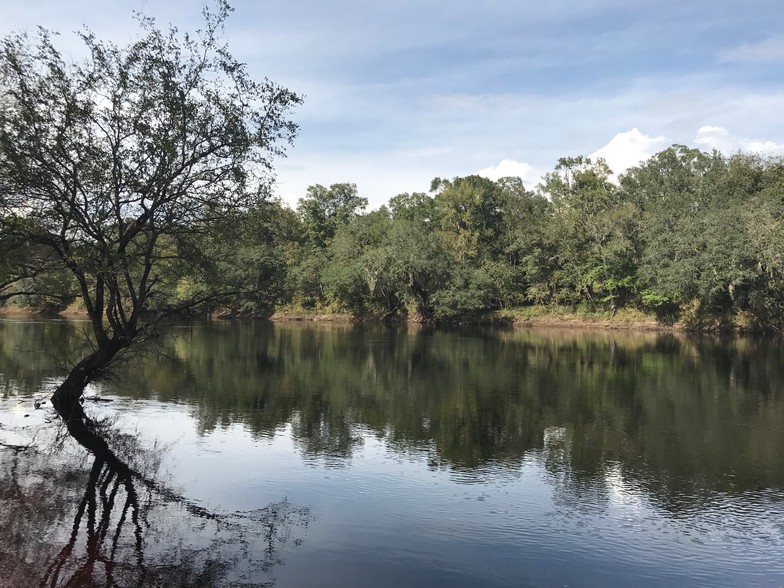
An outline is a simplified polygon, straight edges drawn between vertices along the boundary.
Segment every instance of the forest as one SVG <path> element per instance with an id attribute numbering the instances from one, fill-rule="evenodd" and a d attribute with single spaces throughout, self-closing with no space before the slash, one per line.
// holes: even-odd
<path id="1" fill-rule="evenodd" d="M 736 329 L 781 332 L 784 320 L 784 159 L 748 154 L 707 153 L 676 144 L 617 177 L 602 160 L 579 157 L 562 158 L 534 189 L 525 188 L 521 179 L 510 177 L 494 181 L 478 176 L 434 179 L 426 192 L 401 193 L 376 210 L 367 211 L 368 200 L 350 183 L 310 186 L 294 210 L 269 195 L 249 208 L 237 209 L 206 227 L 188 255 L 209 261 L 161 278 L 167 289 L 157 295 L 168 304 L 218 282 L 231 285 L 230 294 L 198 307 L 197 312 L 226 317 L 265 317 L 277 310 L 347 313 L 363 319 L 438 322 L 469 321 L 489 316 L 509 316 L 526 307 L 556 307 L 612 316 L 624 308 L 644 312 L 664 324 L 679 323 L 698 330 Z M 69 272 L 45 249 L 1 236 L 0 300 L 52 313 L 78 302 L 78 288 Z"/>

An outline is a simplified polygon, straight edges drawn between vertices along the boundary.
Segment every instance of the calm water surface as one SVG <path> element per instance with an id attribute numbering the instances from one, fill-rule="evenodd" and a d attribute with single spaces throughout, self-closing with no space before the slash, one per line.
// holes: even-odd
<path id="1" fill-rule="evenodd" d="M 415 328 L 220 323 L 183 325 L 149 357 L 129 357 L 115 377 L 89 390 L 112 402 L 85 402 L 131 479 L 120 466 L 98 464 L 66 434 L 47 402 L 36 410 L 34 401 L 47 398 L 80 343 L 82 324 L 59 321 L 1 321 L 0 330 L 0 524 L 0 586 L 104 584 L 334 586 L 784 586 L 784 346 L 774 341 L 700 339 L 654 334 L 484 330 L 433 331 Z"/>

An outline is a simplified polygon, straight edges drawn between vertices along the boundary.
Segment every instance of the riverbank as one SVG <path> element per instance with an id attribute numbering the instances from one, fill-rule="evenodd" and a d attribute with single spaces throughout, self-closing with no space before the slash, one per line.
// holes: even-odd
<path id="1" fill-rule="evenodd" d="M 582 329 L 661 331 L 680 331 L 687 330 L 684 325 L 668 325 L 658 321 L 654 315 L 635 310 L 621 310 L 613 314 L 609 312 L 597 312 L 575 311 L 568 309 L 544 307 L 527 307 L 492 313 L 489 318 L 502 322 L 506 322 L 520 328 L 535 327 Z"/>
<path id="2" fill-rule="evenodd" d="M 658 319 L 655 314 L 635 309 L 621 309 L 614 313 L 607 311 L 591 311 L 566 307 L 540 306 L 531 306 L 496 311 L 477 316 L 438 321 L 437 325 L 491 325 L 518 328 L 553 328 L 646 331 L 740 334 L 763 333 L 771 334 L 771 330 L 753 322 L 743 314 L 719 317 L 699 317 L 685 311 L 678 320 L 666 323 Z M 273 322 L 364 323 L 380 323 L 383 319 L 374 315 L 359 315 L 322 309 L 287 308 L 278 310 L 268 317 L 235 317 L 218 313 L 208 317 L 216 320 L 267 319 Z M 76 319 L 86 319 L 87 315 L 83 308 L 73 305 L 62 311 L 55 313 L 35 309 L 14 306 L 0 307 L 0 318 L 34 318 L 38 317 Z M 403 315 L 385 321 L 394 324 L 426 324 L 430 322 L 417 315 Z"/>
<path id="3" fill-rule="evenodd" d="M 634 310 L 621 310 L 613 315 L 608 312 L 593 312 L 575 311 L 568 309 L 545 307 L 526 307 L 492 312 L 483 315 L 436 322 L 440 325 L 473 325 L 506 326 L 516 328 L 554 328 L 612 330 L 667 331 L 677 332 L 693 330 L 682 324 L 667 325 L 658 321 L 654 315 L 650 315 Z M 382 322 L 378 316 L 359 316 L 346 313 L 333 313 L 321 311 L 309 311 L 299 309 L 295 311 L 277 311 L 269 318 L 274 322 L 318 322 L 367 323 Z M 425 324 L 429 322 L 416 315 L 405 317 L 398 317 L 386 322 L 405 324 Z"/>
<path id="4" fill-rule="evenodd" d="M 476 316 L 437 321 L 437 325 L 473 325 L 506 326 L 516 328 L 552 328 L 696 333 L 727 334 L 777 334 L 774 330 L 753 321 L 749 315 L 742 313 L 726 316 L 703 315 L 687 310 L 683 311 L 678 320 L 662 321 L 654 313 L 633 309 L 621 309 L 614 312 L 598 310 L 573 309 L 569 307 L 531 306 L 496 311 Z M 338 313 L 313 310 L 278 310 L 269 319 L 275 322 L 309 321 L 316 322 L 382 322 L 378 316 L 359 316 L 346 313 Z M 393 318 L 387 322 L 427 324 L 418 314 Z"/>
<path id="5" fill-rule="evenodd" d="M 363 319 L 357 317 L 351 314 L 345 313 L 314 312 L 300 311 L 277 311 L 267 318 L 274 322 L 363 322 Z"/>

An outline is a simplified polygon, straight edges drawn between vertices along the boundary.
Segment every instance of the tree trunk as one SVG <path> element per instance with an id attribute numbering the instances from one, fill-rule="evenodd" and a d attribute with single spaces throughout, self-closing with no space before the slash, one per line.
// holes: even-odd
<path id="1" fill-rule="evenodd" d="M 71 380 L 70 375 L 54 392 L 51 399 L 52 404 L 60 416 L 68 426 L 73 421 L 79 421 L 85 417 L 80 400 L 84 391 L 86 384 L 81 385 Z"/>
<path id="2" fill-rule="evenodd" d="M 80 420 L 85 416 L 80 402 L 86 386 L 97 377 L 102 370 L 111 363 L 119 352 L 130 343 L 115 338 L 108 339 L 93 352 L 82 359 L 69 373 L 65 380 L 54 392 L 51 401 L 54 407 L 67 424 L 73 419 Z"/>

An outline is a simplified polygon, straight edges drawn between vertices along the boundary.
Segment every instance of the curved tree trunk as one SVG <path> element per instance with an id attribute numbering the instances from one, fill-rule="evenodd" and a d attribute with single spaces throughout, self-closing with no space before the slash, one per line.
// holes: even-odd
<path id="1" fill-rule="evenodd" d="M 82 359 L 69 373 L 65 380 L 60 384 L 52 395 L 51 402 L 58 413 L 68 425 L 71 420 L 80 420 L 84 418 L 84 414 L 81 404 L 81 399 L 87 385 L 97 377 L 112 361 L 123 348 L 128 346 L 129 341 L 115 339 L 108 339 L 93 352 Z"/>
<path id="2" fill-rule="evenodd" d="M 86 385 L 79 385 L 68 378 L 54 392 L 51 399 L 52 404 L 64 422 L 68 425 L 73 421 L 81 420 L 85 416 L 80 401 Z"/>

